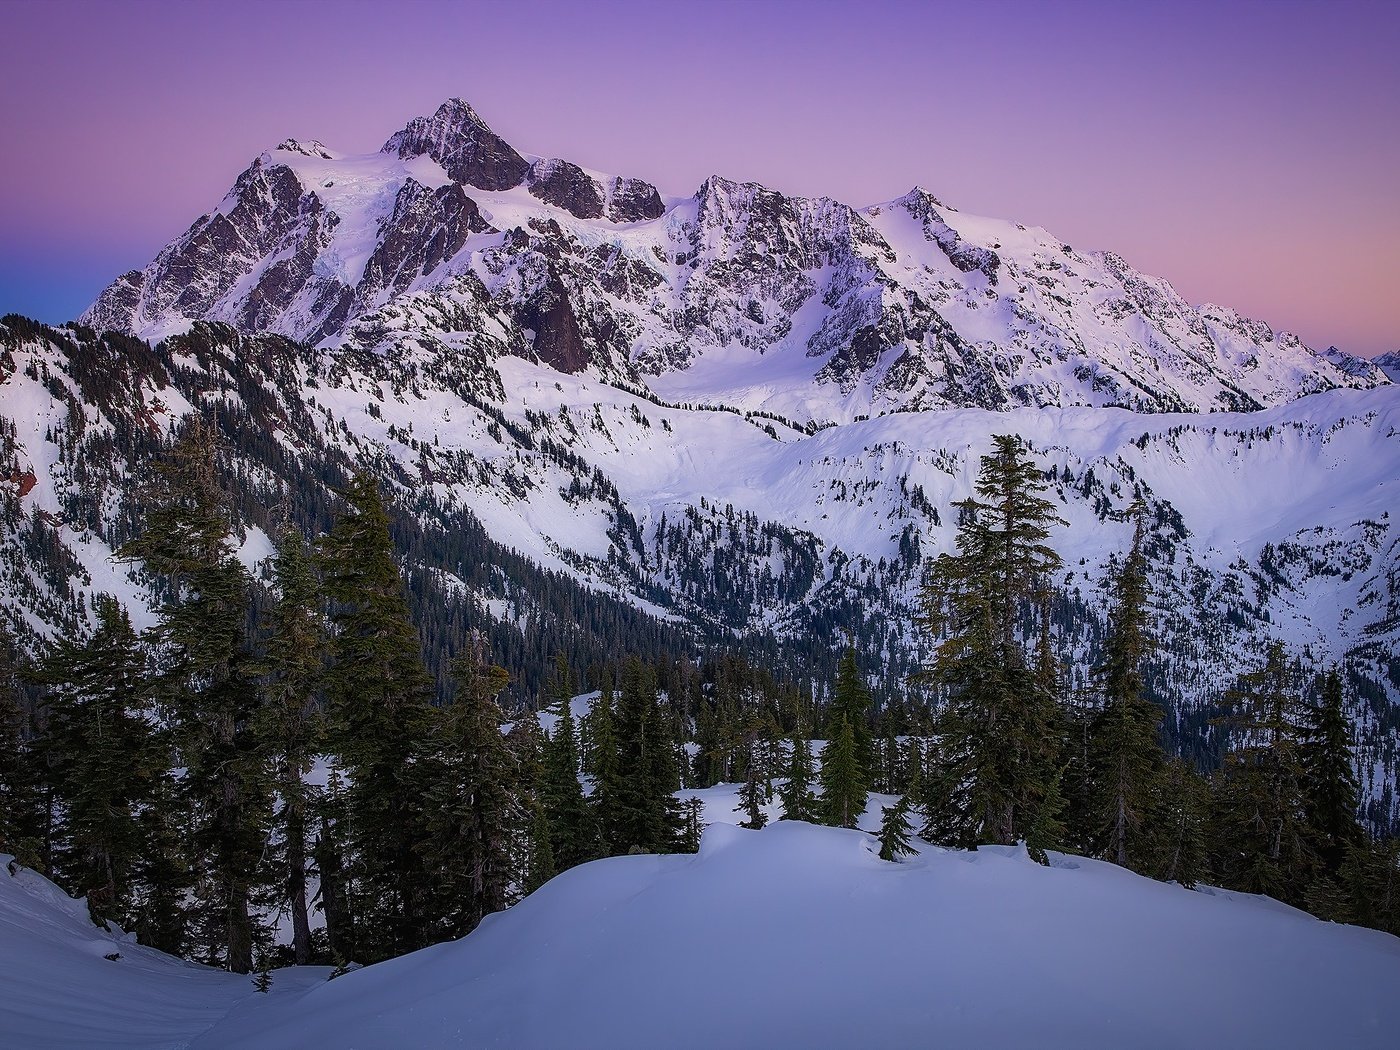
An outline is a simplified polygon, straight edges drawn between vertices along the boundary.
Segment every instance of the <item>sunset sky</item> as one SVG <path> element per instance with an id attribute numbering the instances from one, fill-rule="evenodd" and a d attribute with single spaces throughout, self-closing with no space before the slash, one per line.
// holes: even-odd
<path id="1" fill-rule="evenodd" d="M 1046 227 L 1079 249 L 1113 248 L 1138 269 L 1166 277 L 1192 302 L 1220 302 L 1299 334 L 1310 344 L 1370 355 L 1400 346 L 1400 3 L 1022 3 L 622 2 L 433 4 L 8 2 L 0 4 L 7 46 L 0 70 L 0 309 L 56 322 L 77 315 L 115 274 L 140 266 L 218 200 L 254 156 L 292 134 L 350 152 L 373 151 L 410 118 L 461 95 L 516 148 L 654 181 L 665 193 L 688 194 L 711 172 L 862 206 L 899 196 L 917 182 L 960 209 Z"/>

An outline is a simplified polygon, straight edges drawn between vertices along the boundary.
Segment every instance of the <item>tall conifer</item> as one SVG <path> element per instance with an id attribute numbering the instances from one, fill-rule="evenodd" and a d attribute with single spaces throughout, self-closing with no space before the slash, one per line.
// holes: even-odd
<path id="1" fill-rule="evenodd" d="M 389 514 L 376 479 L 361 471 L 341 494 L 347 507 L 319 547 L 324 589 L 332 604 L 332 661 L 325 685 L 328 703 L 328 742 L 349 776 L 344 798 L 348 873 L 354 884 L 356 949 L 362 961 L 374 961 L 425 946 L 428 937 L 425 895 L 429 889 L 420 850 L 426 838 L 422 800 L 426 789 L 424 756 L 430 748 L 433 721 L 429 701 L 433 686 L 421 659 L 419 639 L 411 618 L 389 528 Z"/>
<path id="2" fill-rule="evenodd" d="M 202 896 L 212 908 L 207 925 L 222 931 L 212 957 L 238 973 L 252 971 L 255 924 L 250 902 L 267 836 L 271 802 L 261 745 L 253 729 L 259 700 L 254 662 L 247 631 L 251 580 L 234 553 L 231 503 L 218 477 L 223 444 L 213 425 L 197 416 L 187 426 L 165 460 L 155 465 L 142 502 L 148 508 L 140 535 L 122 548 L 123 558 L 142 560 L 147 570 L 162 578 L 169 596 L 154 632 L 162 673 L 157 683 L 157 696 L 171 713 L 180 758 L 188 772 L 181 783 L 194 808 L 196 842 L 206 859 L 197 867 L 207 882 Z"/>

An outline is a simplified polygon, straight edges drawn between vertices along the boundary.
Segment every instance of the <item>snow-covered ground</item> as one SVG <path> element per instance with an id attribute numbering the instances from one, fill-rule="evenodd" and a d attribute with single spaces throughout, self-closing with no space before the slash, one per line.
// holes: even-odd
<path id="1" fill-rule="evenodd" d="M 1400 940 L 1372 931 L 1326 923 L 1264 898 L 1159 884 L 1108 864 L 1057 855 L 1048 869 L 1008 846 L 965 852 L 928 847 L 900 864 L 880 861 L 870 834 L 781 821 L 757 833 L 719 822 L 707 829 L 699 856 L 617 857 L 570 870 L 469 936 L 325 982 L 325 969 L 276 972 L 270 994 L 256 994 L 248 980 L 178 962 L 88 927 L 82 908 L 30 873 L 0 876 L 0 1045 L 32 1047 L 178 1046 L 225 1047 L 646 1047 L 1392 1047 L 1400 1027 Z M 723 789 L 712 789 L 708 816 L 721 821 Z"/>

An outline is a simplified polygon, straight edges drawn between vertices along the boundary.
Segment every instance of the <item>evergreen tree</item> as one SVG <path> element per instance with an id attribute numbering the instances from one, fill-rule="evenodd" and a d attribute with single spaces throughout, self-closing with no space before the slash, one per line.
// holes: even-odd
<path id="1" fill-rule="evenodd" d="M 1164 758 L 1157 734 L 1162 712 L 1143 695 L 1142 666 L 1151 648 L 1148 621 L 1149 586 L 1142 514 L 1139 510 L 1132 546 L 1113 584 L 1113 598 L 1110 609 L 1104 661 L 1095 671 L 1103 691 L 1103 704 L 1090 726 L 1091 801 L 1099 852 L 1109 860 L 1142 873 L 1148 873 L 1155 848 L 1151 840 L 1156 830 L 1153 822 Z"/>
<path id="2" fill-rule="evenodd" d="M 562 871 L 599 856 L 599 845 L 591 814 L 579 780 L 580 764 L 578 742 L 570 700 L 575 688 L 567 660 L 561 655 L 557 656 L 555 673 L 549 687 L 552 703 L 549 709 L 555 716 L 554 730 L 545 748 L 540 794 L 549 831 L 551 852 L 556 870 Z"/>
<path id="3" fill-rule="evenodd" d="M 40 785 L 36 757 L 28 737 L 29 720 L 23 704 L 14 644 L 7 630 L 0 625 L 0 851 L 14 855 L 21 864 L 46 870 L 48 866 L 42 859 L 41 830 L 43 824 Z"/>
<path id="4" fill-rule="evenodd" d="M 1343 913 L 1333 918 L 1385 931 L 1400 936 L 1400 837 L 1359 842 L 1351 847 L 1338 875 L 1345 902 Z"/>
<path id="5" fill-rule="evenodd" d="M 933 662 L 917 677 L 943 693 L 935 730 L 938 740 L 936 776 L 930 777 L 925 793 L 929 837 L 964 847 L 982 842 L 1010 843 L 1027 836 L 1033 828 L 1048 835 L 1057 823 L 1044 809 L 1055 806 L 1063 729 L 1055 700 L 1028 661 L 1019 635 L 1022 611 L 1043 606 L 1049 575 L 1059 568 L 1060 558 L 1045 543 L 1051 524 L 1063 523 L 1040 493 L 1046 485 L 1014 436 L 995 436 L 993 453 L 982 460 L 974 498 L 959 504 L 958 553 L 940 555 L 928 575 L 919 622 L 936 641 Z"/>
<path id="6" fill-rule="evenodd" d="M 247 633 L 251 580 L 234 553 L 231 502 L 220 484 L 218 463 L 224 446 L 212 424 L 196 416 L 155 471 L 142 496 L 147 509 L 141 534 L 121 549 L 123 558 L 141 560 L 147 570 L 161 579 L 169 596 L 153 634 L 162 668 L 156 695 L 170 711 L 179 757 L 188 771 L 182 782 L 194 814 L 194 840 L 203 857 L 196 869 L 205 877 L 204 900 L 209 904 L 208 927 L 221 929 L 212 957 L 238 973 L 251 972 L 255 927 L 250 902 L 268 832 L 271 803 L 261 745 L 253 729 L 259 699 L 255 667 Z"/>
<path id="7" fill-rule="evenodd" d="M 823 749 L 820 781 L 822 788 L 822 813 L 825 823 L 836 827 L 855 828 L 866 807 L 867 799 L 866 777 L 858 762 L 854 732 L 848 722 L 842 720 L 836 728 L 836 734 Z"/>
<path id="8" fill-rule="evenodd" d="M 90 912 L 97 921 L 110 919 L 131 930 L 137 923 L 137 870 L 147 850 L 139 811 L 156 801 L 155 785 L 168 776 L 168 755 L 159 743 L 155 726 L 143 713 L 147 703 L 144 654 L 126 613 L 112 597 L 103 595 L 94 603 L 99 623 L 90 637 L 82 641 L 62 639 L 50 645 L 37 674 L 47 689 L 48 726 L 45 744 L 49 778 L 61 803 L 58 836 L 63 844 L 55 863 L 57 877 L 86 896 Z"/>
<path id="9" fill-rule="evenodd" d="M 1180 758 L 1172 758 L 1165 763 L 1159 782 L 1153 820 L 1158 832 L 1150 840 L 1153 851 L 1149 873 L 1156 878 L 1176 882 L 1189 889 L 1208 876 L 1206 840 L 1211 800 L 1208 785 L 1197 771 Z"/>
<path id="10" fill-rule="evenodd" d="M 515 763 L 516 791 L 522 823 L 517 836 L 519 840 L 517 869 L 519 881 L 528 895 L 557 874 L 553 851 L 551 832 L 543 795 L 545 784 L 545 750 L 548 743 L 535 713 L 526 711 L 516 720 L 507 737 Z"/>
<path id="11" fill-rule="evenodd" d="M 429 885 L 422 864 L 422 848 L 428 836 L 423 810 L 425 755 L 430 746 L 432 683 L 422 663 L 418 636 L 412 623 L 389 529 L 389 515 L 376 480 L 360 472 L 341 494 L 348 508 L 320 543 L 324 588 L 333 605 L 332 664 L 324 684 L 328 702 L 328 742 L 349 776 L 344 801 L 348 873 L 355 885 L 356 950 L 363 960 L 375 961 L 429 944 L 424 897 Z"/>
<path id="12" fill-rule="evenodd" d="M 895 861 L 901 856 L 910 855 L 916 852 L 912 844 L 913 829 L 910 819 L 911 800 L 906 796 L 891 806 L 882 807 L 882 820 L 878 835 L 880 846 L 879 857 L 887 861 Z"/>
<path id="13" fill-rule="evenodd" d="M 739 807 L 735 812 L 743 812 L 746 818 L 739 826 L 753 830 L 759 830 L 768 824 L 767 816 L 762 807 L 764 803 L 763 782 L 759 777 L 756 767 L 751 764 L 745 781 L 738 794 Z"/>
<path id="14" fill-rule="evenodd" d="M 875 768 L 870 726 L 871 698 L 869 691 L 859 672 L 854 642 L 849 642 L 838 665 L 829 711 L 828 731 L 833 738 L 843 719 L 851 728 L 855 746 L 856 761 L 869 777 Z"/>
<path id="15" fill-rule="evenodd" d="M 1343 704 L 1343 687 L 1340 673 L 1334 667 L 1324 678 L 1319 702 L 1305 708 L 1299 746 L 1308 825 L 1313 849 L 1326 876 L 1335 876 L 1350 850 L 1364 842 L 1364 833 L 1357 816 L 1359 805 L 1359 787 L 1352 760 L 1351 731 Z"/>
<path id="16" fill-rule="evenodd" d="M 355 926 L 344 862 L 344 832 L 347 822 L 344 786 L 339 770 L 332 766 L 329 773 L 326 788 L 317 801 L 318 836 L 312 854 L 319 878 L 320 907 L 325 917 L 329 956 L 343 962 L 353 959 L 356 954 Z"/>
<path id="17" fill-rule="evenodd" d="M 282 841 L 282 898 L 291 913 L 293 936 L 293 955 L 296 965 L 306 965 L 311 960 L 311 936 L 307 905 L 308 827 L 312 797 L 304 781 L 323 745 L 324 727 L 319 700 L 328 648 L 327 629 L 320 611 L 320 590 L 312 559 L 299 532 L 286 527 L 279 537 L 272 568 L 278 596 L 269 614 L 270 626 L 264 661 L 267 674 L 265 706 L 260 714 L 259 733 L 270 753 L 273 779 L 280 802 L 275 825 Z"/>
<path id="18" fill-rule="evenodd" d="M 794 731 L 787 770 L 787 779 L 779 793 L 782 806 L 782 819 L 819 823 L 821 818 L 820 804 L 812 788 L 814 777 L 814 763 L 810 742 L 803 736 L 800 724 Z"/>
<path id="19" fill-rule="evenodd" d="M 625 834 L 623 812 L 623 772 L 620 764 L 618 743 L 614 717 L 615 701 L 610 679 L 605 679 L 599 697 L 592 706 L 586 718 L 588 733 L 585 770 L 593 779 L 593 791 L 589 800 L 591 818 L 601 842 L 603 852 L 609 856 L 627 852 L 630 844 L 623 844 Z"/>
<path id="20" fill-rule="evenodd" d="M 1219 723 L 1231 728 L 1233 743 L 1218 781 L 1214 810 L 1214 855 L 1216 871 L 1227 887 L 1271 896 L 1290 903 L 1301 903 L 1315 860 L 1311 847 L 1297 719 L 1301 702 L 1296 679 L 1281 641 L 1270 644 L 1263 667 L 1242 677 L 1238 687 L 1227 692 L 1225 703 L 1232 713 Z"/>
<path id="21" fill-rule="evenodd" d="M 528 820 L 523 808 L 519 762 L 501 730 L 504 719 L 496 698 L 509 681 L 505 670 L 488 662 L 483 635 L 475 631 L 451 666 L 459 688 L 451 706 L 445 711 L 442 744 L 433 757 L 429 793 L 428 837 L 422 849 L 429 859 L 438 894 L 435 911 L 444 921 L 443 935 L 460 937 L 475 928 L 485 915 L 507 908 L 513 901 L 512 889 L 518 869 L 518 843 Z"/>
<path id="22" fill-rule="evenodd" d="M 703 803 L 700 798 L 693 796 L 681 803 L 682 827 L 677 850 L 682 853 L 695 853 L 699 851 L 703 828 L 701 817 Z"/>
<path id="23" fill-rule="evenodd" d="M 618 818 L 613 845 L 616 852 L 627 852 L 635 848 L 643 852 L 668 852 L 679 838 L 679 810 L 672 793 L 680 788 L 669 719 L 659 710 L 653 670 L 634 658 L 625 665 L 615 720 L 619 777 L 615 790 Z"/>

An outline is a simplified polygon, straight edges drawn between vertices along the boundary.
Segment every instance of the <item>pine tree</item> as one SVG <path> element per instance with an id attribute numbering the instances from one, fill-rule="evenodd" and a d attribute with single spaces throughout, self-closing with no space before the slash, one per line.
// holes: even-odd
<path id="1" fill-rule="evenodd" d="M 188 771 L 182 782 L 195 811 L 194 843 L 207 858 L 198 867 L 207 880 L 204 895 L 210 907 L 209 927 L 221 928 L 216 954 L 232 972 L 250 972 L 256 928 L 250 904 L 270 820 L 271 802 L 261 745 L 252 727 L 259 699 L 247 630 L 251 581 L 233 551 L 231 502 L 220 484 L 218 463 L 224 446 L 212 424 L 196 416 L 155 471 L 142 496 L 147 509 L 141 534 L 121 549 L 122 558 L 142 561 L 146 569 L 163 580 L 169 598 L 153 633 L 162 670 L 156 694 L 171 712 L 179 756 Z"/>
<path id="2" fill-rule="evenodd" d="M 48 866 L 42 858 L 41 831 L 43 824 L 41 796 L 37 757 L 28 738 L 29 720 L 21 700 L 21 690 L 14 644 L 7 630 L 0 625 L 0 851 L 14 855 L 19 863 L 46 870 Z"/>
<path id="3" fill-rule="evenodd" d="M 1198 772 L 1180 758 L 1172 758 L 1165 763 L 1160 777 L 1153 819 L 1157 832 L 1150 840 L 1152 852 L 1148 874 L 1164 881 L 1174 881 L 1189 889 L 1208 876 L 1206 840 L 1211 799 L 1208 785 Z"/>
<path id="4" fill-rule="evenodd" d="M 527 895 L 557 875 L 548 816 L 543 799 L 546 739 L 536 714 L 527 710 L 513 724 L 507 738 L 515 765 L 516 793 L 522 823 L 518 831 L 517 863 L 518 880 Z"/>
<path id="5" fill-rule="evenodd" d="M 487 914 L 505 909 L 513 902 L 512 889 L 518 869 L 518 845 L 528 817 L 522 805 L 519 761 L 500 730 L 504 719 L 496 698 L 510 680 L 503 668 L 488 662 L 484 636 L 475 631 L 451 666 L 458 686 L 452 705 L 445 711 L 442 744 L 433 757 L 429 792 L 428 837 L 423 847 L 439 891 L 435 911 L 445 919 L 444 934 L 455 937 L 471 932 Z"/>
<path id="6" fill-rule="evenodd" d="M 1336 876 L 1350 849 L 1364 842 L 1364 833 L 1357 817 L 1359 806 L 1359 787 L 1352 760 L 1351 731 L 1343 704 L 1343 687 L 1340 673 L 1334 667 L 1324 678 L 1319 702 L 1304 709 L 1299 745 L 1299 752 L 1309 831 L 1313 849 L 1326 876 Z"/>
<path id="7" fill-rule="evenodd" d="M 703 803 L 699 797 L 693 796 L 681 803 L 682 828 L 677 850 L 682 853 L 695 853 L 699 851 L 703 828 L 701 818 Z"/>
<path id="8" fill-rule="evenodd" d="M 1043 496 L 1044 482 L 1015 437 L 995 436 L 993 453 L 982 460 L 974 498 L 959 504 L 958 553 L 940 555 L 928 575 L 919 622 L 936 642 L 933 663 L 916 677 L 943 693 L 935 730 L 938 740 L 936 775 L 929 778 L 925 792 L 928 837 L 966 847 L 982 842 L 1010 843 L 1027 836 L 1032 828 L 1048 835 L 1057 822 L 1041 809 L 1055 804 L 1063 728 L 1055 700 L 1028 662 L 1019 634 L 1022 611 L 1043 606 L 1050 574 L 1059 569 L 1060 559 L 1045 543 L 1051 525 L 1063 523 Z"/>
<path id="9" fill-rule="evenodd" d="M 856 759 L 861 769 L 871 776 L 875 768 L 870 726 L 871 708 L 871 695 L 859 672 L 854 642 L 849 642 L 838 665 L 829 713 L 828 731 L 833 737 L 843 719 L 851 728 L 855 745 Z"/>
<path id="10" fill-rule="evenodd" d="M 1147 623 L 1149 591 L 1142 516 L 1139 510 L 1133 542 L 1124 564 L 1114 580 L 1104 661 L 1095 671 L 1103 692 L 1103 705 L 1089 727 L 1089 766 L 1091 774 L 1091 804 L 1099 852 L 1113 862 L 1144 874 L 1150 869 L 1154 834 L 1153 817 L 1165 758 L 1157 735 L 1162 712 L 1143 695 L 1143 664 L 1152 647 Z"/>
<path id="11" fill-rule="evenodd" d="M 580 762 L 577 735 L 571 706 L 574 684 L 567 660 L 561 654 L 556 659 L 556 669 L 549 688 L 552 703 L 549 709 L 555 716 L 554 729 L 545 748 L 540 794 L 549 830 L 551 852 L 556 870 L 562 871 L 597 857 L 601 851 L 591 814 L 579 780 Z"/>
<path id="12" fill-rule="evenodd" d="M 1337 919 L 1385 931 L 1400 936 L 1400 837 L 1360 842 L 1352 846 L 1339 871 L 1338 880 L 1344 894 L 1344 911 Z"/>
<path id="13" fill-rule="evenodd" d="M 911 800 L 907 797 L 903 797 L 893 805 L 882 807 L 882 820 L 878 835 L 880 846 L 879 857 L 887 861 L 895 861 L 901 856 L 910 855 L 916 852 L 912 844 L 913 829 L 910 819 Z"/>
<path id="14" fill-rule="evenodd" d="M 822 788 L 822 814 L 827 825 L 854 829 L 866 807 L 867 799 L 866 777 L 858 762 L 854 732 L 848 722 L 842 720 L 836 728 L 836 734 L 823 749 L 820 781 Z"/>
<path id="15" fill-rule="evenodd" d="M 270 626 L 264 662 L 267 674 L 266 703 L 259 718 L 259 733 L 271 754 L 272 776 L 281 803 L 275 824 L 282 841 L 283 902 L 289 907 L 293 929 L 293 954 L 296 965 L 306 965 L 311 959 L 311 938 L 307 902 L 308 835 L 311 795 L 304 781 L 325 741 L 320 695 L 328 649 L 327 629 L 320 611 L 320 590 L 312 559 L 299 532 L 286 527 L 279 537 L 272 568 L 278 596 L 270 612 Z"/>
<path id="16" fill-rule="evenodd" d="M 745 781 L 738 794 L 738 806 L 735 812 L 743 812 L 746 818 L 739 826 L 757 831 L 767 825 L 768 820 L 763 808 L 764 801 L 763 782 L 760 778 L 756 766 L 751 764 Z"/>
<path id="17" fill-rule="evenodd" d="M 332 604 L 332 662 L 325 684 L 328 706 L 328 742 L 349 777 L 344 799 L 347 872 L 356 890 L 353 901 L 357 955 L 373 962 L 425 946 L 430 938 L 424 897 L 429 887 L 421 850 L 428 838 L 423 810 L 425 755 L 430 747 L 432 682 L 424 668 L 390 534 L 388 512 L 377 482 L 363 471 L 340 493 L 348 507 L 319 545 L 324 589 Z"/>
<path id="18" fill-rule="evenodd" d="M 803 736 L 800 725 L 794 730 L 787 770 L 787 778 L 779 793 L 782 809 L 782 819 L 804 821 L 814 823 L 820 822 L 820 803 L 812 789 L 814 777 L 814 762 L 810 742 Z"/>
<path id="19" fill-rule="evenodd" d="M 618 819 L 613 846 L 616 852 L 628 852 L 635 848 L 643 852 L 666 852 L 673 848 L 679 833 L 679 812 L 673 793 L 680 788 L 669 718 L 659 710 L 653 670 L 634 658 L 625 665 L 614 724 L 617 744 L 618 778 L 614 792 L 617 803 Z"/>
<path id="20" fill-rule="evenodd" d="M 1315 863 L 1309 835 L 1297 717 L 1302 698 L 1281 641 L 1270 644 L 1263 667 L 1242 677 L 1238 687 L 1226 693 L 1225 703 L 1232 713 L 1218 722 L 1231 728 L 1232 744 L 1219 780 L 1214 809 L 1214 855 L 1216 871 L 1228 888 L 1266 894 L 1290 903 L 1301 903 Z"/>
<path id="21" fill-rule="evenodd" d="M 629 845 L 622 842 L 625 835 L 622 807 L 623 780 L 614 715 L 615 700 L 610 679 L 605 679 L 600 694 L 587 715 L 588 745 L 585 751 L 585 770 L 593 779 L 593 791 L 589 799 L 591 819 L 600 838 L 603 853 L 610 856 L 625 853 Z"/>
<path id="22" fill-rule="evenodd" d="M 136 872 L 147 849 L 139 812 L 160 798 L 154 789 L 167 775 L 168 755 L 159 742 L 155 725 L 143 713 L 149 702 L 145 681 L 145 656 L 127 614 L 112 597 L 102 594 L 94 604 L 99 624 L 85 640 L 60 639 L 49 646 L 36 675 L 45 686 L 48 724 L 44 745 L 49 778 L 61 803 L 58 836 L 63 845 L 55 864 L 59 878 L 86 896 L 90 911 L 97 921 L 112 920 L 129 929 L 136 925 L 138 888 Z"/>

